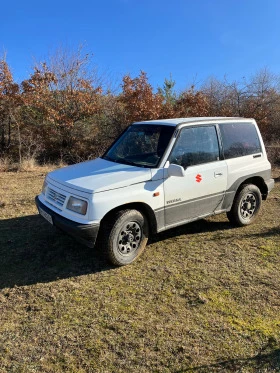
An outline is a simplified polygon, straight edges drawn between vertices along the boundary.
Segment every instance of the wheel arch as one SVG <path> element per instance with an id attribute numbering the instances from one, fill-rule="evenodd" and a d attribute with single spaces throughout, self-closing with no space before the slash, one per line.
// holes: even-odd
<path id="1" fill-rule="evenodd" d="M 237 195 L 244 186 L 244 185 L 251 184 L 256 185 L 260 190 L 262 197 L 263 200 L 266 200 L 267 198 L 268 193 L 268 189 L 266 184 L 263 178 L 259 176 L 255 176 L 246 179 L 240 184 L 236 192 L 235 196 Z"/>
<path id="2" fill-rule="evenodd" d="M 103 225 L 106 221 L 110 220 L 110 217 L 114 215 L 119 211 L 124 210 L 129 210 L 127 209 L 133 210 L 133 209 L 138 211 L 144 215 L 147 219 L 147 222 L 150 230 L 153 235 L 157 232 L 157 222 L 155 214 L 153 210 L 150 206 L 145 203 L 141 202 L 132 202 L 134 203 L 129 203 L 121 205 L 118 206 L 106 213 L 104 217 L 101 220 L 100 226 L 101 225 Z"/>

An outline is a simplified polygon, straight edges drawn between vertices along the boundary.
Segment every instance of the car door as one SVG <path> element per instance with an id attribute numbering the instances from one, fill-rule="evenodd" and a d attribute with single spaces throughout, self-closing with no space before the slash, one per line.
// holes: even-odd
<path id="1" fill-rule="evenodd" d="M 227 165 L 225 161 L 220 159 L 220 150 L 216 127 L 215 125 L 206 125 L 202 126 L 185 127 L 181 129 L 175 144 L 169 157 L 169 163 L 180 165 L 185 169 L 184 176 L 169 176 L 164 181 L 165 205 L 165 223 L 166 227 L 179 224 L 182 222 L 212 214 L 220 208 L 223 201 L 227 184 Z"/>

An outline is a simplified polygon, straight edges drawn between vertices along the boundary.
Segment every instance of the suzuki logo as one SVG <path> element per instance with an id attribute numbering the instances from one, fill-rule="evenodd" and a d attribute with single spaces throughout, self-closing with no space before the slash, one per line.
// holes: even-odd
<path id="1" fill-rule="evenodd" d="M 196 182 L 200 183 L 202 180 L 202 176 L 199 174 L 197 174 L 196 177 Z"/>

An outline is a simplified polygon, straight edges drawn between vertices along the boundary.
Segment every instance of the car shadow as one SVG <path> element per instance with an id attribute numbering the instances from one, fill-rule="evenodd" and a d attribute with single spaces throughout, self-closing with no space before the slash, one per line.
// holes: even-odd
<path id="1" fill-rule="evenodd" d="M 114 267 L 106 262 L 98 253 L 98 248 L 91 249 L 79 244 L 75 240 L 59 231 L 46 222 L 38 215 L 33 215 L 16 218 L 0 220 L 0 289 L 8 287 L 28 285 L 45 282 L 49 282 L 70 277 L 110 270 Z"/>
<path id="2" fill-rule="evenodd" d="M 8 287 L 28 285 L 45 282 L 49 282 L 60 279 L 96 273 L 113 269 L 115 267 L 109 264 L 100 254 L 98 242 L 95 249 L 88 248 L 80 244 L 70 237 L 57 230 L 49 224 L 38 214 L 10 219 L 0 220 L 0 289 Z M 202 232 L 207 232 L 232 228 L 230 224 L 226 222 L 216 222 L 204 220 L 195 222 L 172 229 L 158 234 L 154 236 L 149 240 L 149 244 L 184 234 L 192 234 Z"/>
<path id="3" fill-rule="evenodd" d="M 229 221 L 214 221 L 203 219 L 201 219 L 196 221 L 176 227 L 167 230 L 159 233 L 149 239 L 149 243 L 154 243 L 158 242 L 177 236 L 183 235 L 203 233 L 219 231 L 227 230 L 237 228 L 232 225 Z"/>
<path id="4" fill-rule="evenodd" d="M 251 234 L 250 237 L 256 237 L 269 238 L 271 237 L 280 235 L 280 226 L 276 227 L 274 227 L 267 230 L 267 231 L 256 233 Z"/>
<path id="5" fill-rule="evenodd" d="M 280 349 L 277 348 L 272 351 L 268 353 L 260 353 L 253 357 L 248 358 L 232 359 L 226 361 L 222 361 L 215 364 L 193 367 L 190 369 L 187 368 L 176 372 L 177 373 L 197 372 L 201 373 L 230 372 L 280 372 Z"/>

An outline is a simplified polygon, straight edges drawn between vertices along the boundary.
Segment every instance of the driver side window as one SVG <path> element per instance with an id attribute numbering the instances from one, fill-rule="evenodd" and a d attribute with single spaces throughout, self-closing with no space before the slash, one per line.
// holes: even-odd
<path id="1" fill-rule="evenodd" d="M 183 128 L 181 131 L 169 158 L 170 163 L 181 165 L 184 168 L 195 165 L 212 162 L 219 160 L 219 148 L 216 130 L 215 126 L 203 126 L 199 127 L 191 127 Z"/>

